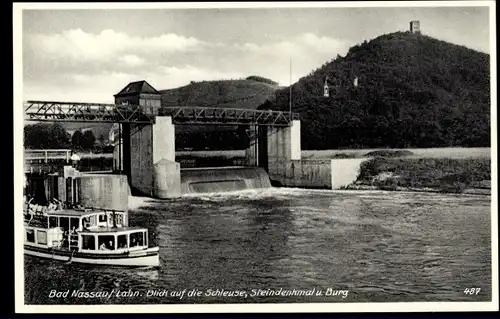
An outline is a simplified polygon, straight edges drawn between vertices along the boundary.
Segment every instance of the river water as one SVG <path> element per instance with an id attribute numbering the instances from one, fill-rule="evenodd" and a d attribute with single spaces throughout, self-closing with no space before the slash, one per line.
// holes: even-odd
<path id="1" fill-rule="evenodd" d="M 67 264 L 25 256 L 25 304 L 112 304 L 292 302 L 383 302 L 410 301 L 491 301 L 491 198 L 486 196 L 374 191 L 324 191 L 276 188 L 221 194 L 186 196 L 179 200 L 164 201 L 131 197 L 130 223 L 137 225 L 145 225 L 159 237 L 161 269 L 128 269 Z M 75 297 L 62 298 L 50 297 L 50 291 L 63 291 L 112 292 L 112 297 L 79 298 Z M 480 288 L 479 293 L 464 294 L 466 288 Z M 246 292 L 245 296 L 227 296 L 236 290 Z M 186 295 L 192 289 L 199 291 L 198 295 Z M 219 294 L 225 289 L 226 296 Z"/>

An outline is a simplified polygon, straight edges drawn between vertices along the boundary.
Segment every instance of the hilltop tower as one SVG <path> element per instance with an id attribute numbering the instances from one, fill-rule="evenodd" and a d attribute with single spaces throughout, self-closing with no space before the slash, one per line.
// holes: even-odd
<path id="1" fill-rule="evenodd" d="M 420 28 L 420 22 L 415 20 L 410 22 L 410 32 L 412 33 L 419 34 L 421 33 Z"/>

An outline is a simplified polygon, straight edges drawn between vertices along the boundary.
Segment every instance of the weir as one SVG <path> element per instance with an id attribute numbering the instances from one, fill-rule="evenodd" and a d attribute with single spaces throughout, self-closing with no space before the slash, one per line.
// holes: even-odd
<path id="1" fill-rule="evenodd" d="M 115 105 L 139 105 L 152 108 L 148 115 L 154 115 L 156 122 L 149 124 L 121 123 L 121 149 L 114 154 L 123 154 L 123 167 L 133 194 L 150 196 L 158 198 L 175 198 L 183 194 L 215 192 L 271 187 L 271 181 L 269 177 L 278 178 L 280 163 L 292 160 L 300 160 L 300 121 L 281 118 L 271 111 L 261 111 L 257 117 L 250 114 L 216 110 L 211 113 L 205 108 L 196 109 L 191 115 L 184 108 L 173 114 L 164 111 L 154 112 L 161 107 L 161 94 L 145 81 L 130 83 L 115 96 Z M 175 161 L 175 126 L 172 118 L 177 117 L 182 124 L 190 124 L 203 116 L 213 123 L 234 123 L 248 119 L 253 122 L 258 130 L 257 139 L 252 141 L 247 153 L 247 162 L 245 167 L 208 168 L 180 169 L 180 163 Z"/>
<path id="2" fill-rule="evenodd" d="M 263 168 L 255 167 L 218 167 L 216 168 L 190 168 L 181 170 L 181 190 L 183 194 L 200 193 L 226 192 L 250 189 L 269 188 L 271 185 L 268 174 Z"/>
<path id="3" fill-rule="evenodd" d="M 128 194 L 130 188 L 131 195 L 143 195 L 163 199 L 179 197 L 183 194 L 228 191 L 276 186 L 336 189 L 354 181 L 357 176 L 361 162 L 367 159 L 342 161 L 336 160 L 313 161 L 301 159 L 301 126 L 298 114 L 279 111 L 187 106 L 167 107 L 162 106 L 161 93 L 144 80 L 130 83 L 114 96 L 115 104 L 30 101 L 26 103 L 25 113 L 31 120 L 43 121 L 98 122 L 117 123 L 118 142 L 113 154 L 116 171 L 125 174 L 114 177 L 93 175 L 87 182 L 84 176 L 77 177 L 80 182 L 73 186 L 62 184 L 69 179 L 61 180 L 61 175 L 47 179 L 53 181 L 46 188 L 54 194 L 55 183 L 58 189 L 84 189 L 84 193 L 90 195 L 77 198 L 79 192 L 69 193 L 65 191 L 59 195 L 65 201 L 90 200 L 111 187 Z M 245 167 L 182 169 L 175 157 L 175 125 L 226 125 L 250 128 L 249 145 L 245 152 Z M 108 204 L 113 206 L 122 199 L 111 194 L 114 199 Z M 127 187 L 122 186 L 124 180 Z"/>
<path id="4" fill-rule="evenodd" d="M 361 163 L 365 160 L 348 160 L 344 161 L 334 160 L 313 161 L 301 159 L 301 122 L 292 114 L 276 113 L 264 110 L 254 114 L 240 113 L 221 109 L 199 108 L 188 109 L 182 108 L 155 113 L 153 109 L 148 115 L 155 116 L 155 122 L 151 124 L 122 124 L 123 144 L 123 167 L 133 193 L 160 198 L 172 198 L 185 194 L 230 191 L 277 186 L 333 189 L 337 189 L 347 185 L 356 179 Z M 174 118 L 177 125 L 190 124 L 221 124 L 225 123 L 244 124 L 243 120 L 248 119 L 249 145 L 245 152 L 245 167 L 180 169 L 180 164 L 175 161 L 175 129 Z M 115 104 L 151 106 L 161 106 L 161 94 L 145 81 L 140 81 L 129 84 L 115 96 Z"/>

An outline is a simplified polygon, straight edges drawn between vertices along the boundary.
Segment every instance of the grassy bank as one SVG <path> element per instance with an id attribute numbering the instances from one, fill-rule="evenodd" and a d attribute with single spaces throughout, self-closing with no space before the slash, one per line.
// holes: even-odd
<path id="1" fill-rule="evenodd" d="M 441 158 L 384 158 L 380 157 L 369 160 L 361 164 L 360 173 L 355 183 L 347 187 L 350 189 L 362 188 L 367 186 L 387 190 L 424 189 L 442 192 L 462 193 L 470 189 L 486 189 L 490 188 L 491 173 L 491 161 L 487 158 L 469 158 L 463 159 Z"/>

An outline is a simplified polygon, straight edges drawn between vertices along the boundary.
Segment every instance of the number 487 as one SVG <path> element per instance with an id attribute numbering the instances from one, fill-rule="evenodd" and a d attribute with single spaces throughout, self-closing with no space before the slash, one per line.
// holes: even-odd
<path id="1" fill-rule="evenodd" d="M 464 290 L 464 294 L 469 295 L 478 295 L 481 289 L 482 288 L 467 288 Z"/>

